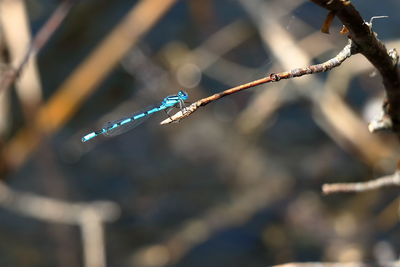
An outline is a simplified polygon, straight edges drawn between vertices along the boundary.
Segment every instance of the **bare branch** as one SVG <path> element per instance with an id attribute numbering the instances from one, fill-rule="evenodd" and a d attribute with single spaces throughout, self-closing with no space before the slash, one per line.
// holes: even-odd
<path id="1" fill-rule="evenodd" d="M 292 69 L 292 70 L 285 72 L 277 73 L 273 73 L 260 79 L 244 84 L 231 88 L 221 92 L 199 100 L 193 103 L 189 106 L 180 111 L 160 123 L 161 124 L 166 124 L 179 121 L 187 117 L 197 110 L 199 107 L 204 106 L 223 97 L 263 84 L 271 82 L 277 82 L 284 79 L 288 79 L 305 75 L 323 72 L 327 71 L 339 66 L 343 62 L 352 55 L 357 53 L 357 49 L 349 39 L 349 44 L 344 47 L 335 57 L 323 63 L 309 66 L 308 67 Z"/>
<path id="2" fill-rule="evenodd" d="M 349 31 L 349 36 L 357 46 L 360 53 L 364 55 L 374 66 L 381 73 L 387 96 L 387 103 L 384 110 L 389 116 L 392 121 L 393 127 L 393 131 L 399 134 L 400 132 L 400 75 L 397 67 L 398 57 L 396 50 L 392 50 L 388 52 L 384 44 L 377 38 L 377 34 L 372 31 L 371 24 L 364 21 L 359 13 L 349 1 L 337 0 L 311 0 L 311 1 L 332 12 L 335 12 L 335 14 Z"/>
<path id="3" fill-rule="evenodd" d="M 400 172 L 396 171 L 394 174 L 386 176 L 373 180 L 365 182 L 351 183 L 343 183 L 323 184 L 322 190 L 324 194 L 328 194 L 344 192 L 362 192 L 381 188 L 387 186 L 400 186 Z"/>

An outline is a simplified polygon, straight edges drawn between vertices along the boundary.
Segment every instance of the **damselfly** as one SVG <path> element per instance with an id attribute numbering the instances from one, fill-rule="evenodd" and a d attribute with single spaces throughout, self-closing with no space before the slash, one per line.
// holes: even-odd
<path id="1" fill-rule="evenodd" d="M 188 99 L 188 94 L 181 90 L 175 95 L 165 97 L 161 103 L 157 105 L 149 107 L 128 117 L 125 117 L 116 121 L 110 122 L 103 126 L 103 128 L 97 131 L 92 132 L 84 136 L 81 140 L 84 142 L 88 141 L 95 137 L 100 135 L 104 135 L 113 136 L 119 134 L 135 127 L 145 120 L 151 115 L 162 110 L 166 110 L 174 107 L 184 108 L 184 101 Z"/>

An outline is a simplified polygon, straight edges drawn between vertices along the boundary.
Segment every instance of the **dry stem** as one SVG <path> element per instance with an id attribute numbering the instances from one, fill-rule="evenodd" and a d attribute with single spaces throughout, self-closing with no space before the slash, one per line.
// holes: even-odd
<path id="1" fill-rule="evenodd" d="M 277 82 L 283 79 L 288 79 L 305 75 L 328 71 L 338 66 L 353 54 L 357 53 L 357 49 L 349 39 L 349 44 L 344 47 L 335 57 L 323 63 L 309 66 L 307 67 L 293 69 L 289 71 L 278 73 L 273 73 L 260 79 L 247 83 L 231 88 L 221 92 L 199 100 L 193 103 L 189 106 L 180 111 L 160 123 L 161 124 L 166 124 L 179 121 L 182 119 L 187 117 L 197 110 L 199 107 L 204 106 L 223 97 L 263 84 L 271 82 Z"/>

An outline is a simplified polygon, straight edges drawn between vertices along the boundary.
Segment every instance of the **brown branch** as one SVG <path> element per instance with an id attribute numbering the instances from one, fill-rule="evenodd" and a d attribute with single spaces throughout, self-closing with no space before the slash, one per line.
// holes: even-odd
<path id="1" fill-rule="evenodd" d="M 353 41 L 360 53 L 364 55 L 374 66 L 380 73 L 382 77 L 387 96 L 387 103 L 384 111 L 388 114 L 392 121 L 393 128 L 392 130 L 398 134 L 400 134 L 400 76 L 397 66 L 398 60 L 398 56 L 395 50 L 388 52 L 384 44 L 378 39 L 376 34 L 371 30 L 371 24 L 364 21 L 359 13 L 349 1 L 341 0 L 311 0 L 311 1 L 335 14 L 349 31 L 348 35 Z"/>
<path id="2" fill-rule="evenodd" d="M 327 71 L 339 66 L 343 62 L 353 54 L 357 53 L 356 49 L 350 39 L 349 44 L 344 47 L 335 57 L 323 63 L 309 66 L 308 67 L 300 68 L 293 69 L 289 71 L 278 73 L 273 73 L 260 79 L 244 84 L 231 88 L 221 92 L 199 100 L 193 103 L 189 106 L 180 111 L 160 123 L 161 124 L 166 124 L 179 121 L 182 119 L 187 117 L 197 110 L 199 107 L 204 106 L 223 97 L 266 83 L 275 82 L 285 79 L 288 79 L 305 75 L 323 72 Z"/>
<path id="3" fill-rule="evenodd" d="M 330 194 L 344 192 L 362 192 L 381 188 L 387 186 L 400 186 L 400 172 L 396 171 L 394 174 L 382 177 L 377 179 L 365 182 L 351 183 L 341 183 L 325 184 L 321 187 L 324 194 Z"/>
<path id="4" fill-rule="evenodd" d="M 78 0 L 66 0 L 61 3 L 46 22 L 35 36 L 30 45 L 27 49 L 25 56 L 16 68 L 11 69 L 4 74 L 0 82 L 0 92 L 9 88 L 17 79 L 20 75 L 24 67 L 27 63 L 31 57 L 38 53 L 47 42 L 65 18 L 69 12 L 73 5 Z"/>

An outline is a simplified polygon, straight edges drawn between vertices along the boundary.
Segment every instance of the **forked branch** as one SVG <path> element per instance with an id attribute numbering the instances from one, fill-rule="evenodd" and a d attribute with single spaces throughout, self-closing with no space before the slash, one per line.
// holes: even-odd
<path id="1" fill-rule="evenodd" d="M 349 38 L 357 45 L 359 52 L 365 56 L 381 74 L 386 93 L 387 99 L 383 105 L 384 114 L 392 121 L 388 123 L 387 118 L 383 117 L 386 121 L 381 123 L 380 122 L 370 125 L 370 130 L 373 131 L 389 127 L 400 136 L 400 76 L 397 64 L 399 57 L 395 49 L 388 51 L 383 43 L 377 38 L 377 34 L 373 32 L 371 23 L 365 22 L 354 6 L 347 0 L 310 0 L 313 2 L 335 14 L 347 29 Z"/>

